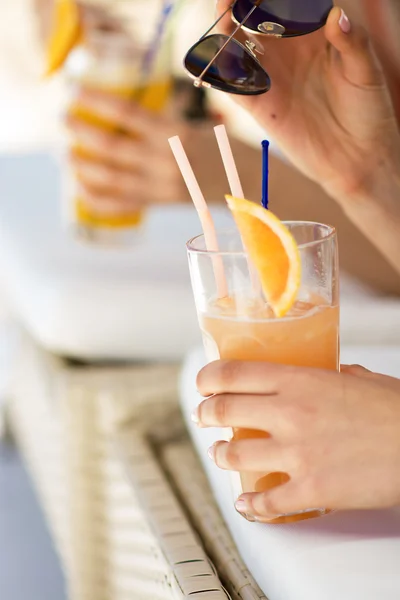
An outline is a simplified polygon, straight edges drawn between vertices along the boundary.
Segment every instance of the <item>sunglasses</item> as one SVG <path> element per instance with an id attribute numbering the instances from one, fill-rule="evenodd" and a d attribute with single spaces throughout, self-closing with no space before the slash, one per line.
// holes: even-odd
<path id="1" fill-rule="evenodd" d="M 320 29 L 326 22 L 333 5 L 332 0 L 235 0 L 206 32 L 197 43 L 192 46 L 186 55 L 184 61 L 185 69 L 193 79 L 195 87 L 211 87 L 224 92 L 242 95 L 258 95 L 269 91 L 271 84 L 270 77 L 257 59 L 256 52 L 263 54 L 264 49 L 255 36 L 260 35 L 284 38 L 306 35 Z M 231 10 L 231 16 L 236 28 L 230 36 L 219 34 L 207 35 L 226 15 Z M 245 31 L 249 38 L 243 44 L 234 38 L 239 29 Z"/>

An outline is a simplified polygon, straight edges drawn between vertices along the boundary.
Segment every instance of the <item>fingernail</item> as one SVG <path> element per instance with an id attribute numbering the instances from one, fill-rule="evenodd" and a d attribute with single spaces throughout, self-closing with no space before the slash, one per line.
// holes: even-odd
<path id="1" fill-rule="evenodd" d="M 200 423 L 200 418 L 199 409 L 200 408 L 196 407 L 191 414 L 191 421 L 197 425 L 201 424 Z"/>
<path id="2" fill-rule="evenodd" d="M 215 462 L 215 444 L 214 444 L 208 449 L 207 453 L 209 458 Z"/>
<path id="3" fill-rule="evenodd" d="M 341 15 L 339 21 L 339 25 L 342 31 L 347 34 L 351 31 L 351 24 L 346 14 L 342 8 L 341 10 Z"/>
<path id="4" fill-rule="evenodd" d="M 244 498 L 239 497 L 235 503 L 235 507 L 238 512 L 242 513 L 246 512 L 247 508 L 247 503 Z"/>

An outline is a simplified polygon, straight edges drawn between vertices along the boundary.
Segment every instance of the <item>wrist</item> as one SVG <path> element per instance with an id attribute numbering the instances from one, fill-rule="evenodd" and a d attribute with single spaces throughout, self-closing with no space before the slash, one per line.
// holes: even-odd
<path id="1" fill-rule="evenodd" d="M 380 177 L 374 177 L 373 185 L 367 185 L 342 196 L 336 199 L 348 217 L 357 223 L 357 219 L 371 215 L 380 216 L 380 218 L 392 219 L 396 222 L 400 222 L 400 161 L 399 164 L 399 173 L 395 170 L 389 170 L 385 173 L 382 172 Z"/>
<path id="2" fill-rule="evenodd" d="M 374 246 L 394 269 L 400 274 L 400 162 L 397 170 L 387 165 L 385 169 L 377 167 L 373 179 L 373 184 L 361 186 L 350 191 L 333 196 L 341 207 L 344 213 Z"/>
<path id="3" fill-rule="evenodd" d="M 354 175 L 350 167 L 347 174 L 335 188 L 325 188 L 326 192 L 336 200 L 346 214 L 351 218 L 356 217 L 360 211 L 374 211 L 385 212 L 400 217 L 400 137 L 396 135 L 394 142 L 374 153 L 371 160 L 365 160 L 363 165 L 358 169 L 358 173 Z"/>

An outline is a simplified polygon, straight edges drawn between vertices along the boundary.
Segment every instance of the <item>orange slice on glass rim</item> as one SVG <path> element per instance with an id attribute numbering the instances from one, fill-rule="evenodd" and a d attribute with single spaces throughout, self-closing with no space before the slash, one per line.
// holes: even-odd
<path id="1" fill-rule="evenodd" d="M 276 317 L 282 317 L 288 312 L 295 302 L 299 291 L 301 279 L 301 263 L 299 250 L 294 238 L 286 226 L 272 213 L 261 206 L 247 200 L 226 196 L 227 203 L 234 217 L 243 241 L 244 246 L 259 276 L 263 292 Z"/>
<path id="2" fill-rule="evenodd" d="M 46 53 L 46 59 L 47 61 L 45 75 L 50 76 L 62 67 L 69 54 L 76 45 L 81 41 L 82 35 L 82 29 L 79 9 L 75 0 L 56 0 L 53 11 L 52 26 L 51 34 L 47 44 Z"/>

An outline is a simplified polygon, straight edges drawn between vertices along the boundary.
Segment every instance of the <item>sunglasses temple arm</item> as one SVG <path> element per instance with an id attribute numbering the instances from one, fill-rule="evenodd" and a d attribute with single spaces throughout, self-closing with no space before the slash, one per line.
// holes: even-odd
<path id="1" fill-rule="evenodd" d="M 233 38 L 257 7 L 259 3 L 254 6 L 252 8 L 244 18 L 241 23 L 238 24 L 236 28 L 220 49 L 215 55 L 205 68 L 198 78 L 194 82 L 196 87 L 200 87 L 202 84 L 202 80 L 205 74 L 221 53 Z"/>
<path id="2" fill-rule="evenodd" d="M 220 16 L 211 26 L 202 36 L 200 39 L 201 40 L 208 35 L 210 31 L 215 28 L 218 24 L 233 7 L 236 1 L 236 0 L 230 4 L 227 8 Z"/>

